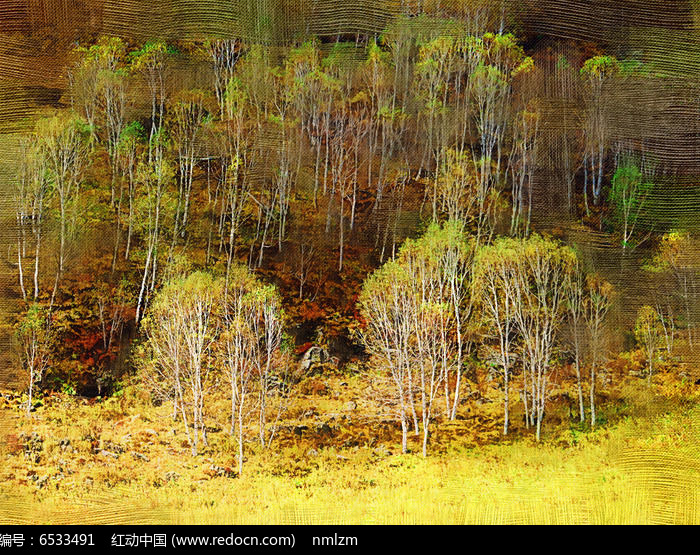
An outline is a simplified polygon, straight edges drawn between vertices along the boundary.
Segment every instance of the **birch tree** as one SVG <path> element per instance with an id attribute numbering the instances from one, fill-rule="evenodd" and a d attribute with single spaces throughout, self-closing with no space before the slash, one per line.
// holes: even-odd
<path id="1" fill-rule="evenodd" d="M 144 130 L 140 123 L 132 122 L 124 127 L 120 135 L 116 150 L 119 170 L 122 176 L 122 180 L 126 182 L 127 198 L 128 205 L 126 219 L 127 234 L 124 258 L 128 260 L 130 254 L 134 221 L 134 209 L 136 197 L 137 171 L 141 150 L 145 147 L 144 140 Z M 117 208 L 118 217 L 122 220 L 122 205 L 123 187 L 122 185 Z M 115 246 L 115 253 L 118 252 L 119 241 L 117 239 Z"/>
<path id="2" fill-rule="evenodd" d="M 423 432 L 423 454 L 426 455 L 430 423 L 433 416 L 433 405 L 442 386 L 444 394 L 446 416 L 454 418 L 459 400 L 463 357 L 468 343 L 465 332 L 469 317 L 467 306 L 469 275 L 472 253 L 470 245 L 463 234 L 461 223 L 450 221 L 439 227 L 433 224 L 419 240 L 406 240 L 399 253 L 398 260 L 404 266 L 409 277 L 415 305 L 413 311 L 414 364 L 417 373 Z M 454 376 L 454 389 L 449 383 Z"/>
<path id="3" fill-rule="evenodd" d="M 522 353 L 524 364 L 524 397 L 529 406 L 526 416 L 528 423 L 536 428 L 536 439 L 540 439 L 542 422 L 544 417 L 553 355 L 560 326 L 564 318 L 566 305 L 566 292 L 570 286 L 571 273 L 576 263 L 575 253 L 570 248 L 561 246 L 552 240 L 533 235 L 525 240 L 498 239 L 511 247 L 510 251 L 514 265 L 514 317 L 522 344 Z"/>
<path id="4" fill-rule="evenodd" d="M 172 108 L 172 118 L 170 136 L 177 154 L 178 166 L 178 203 L 173 234 L 173 245 L 178 235 L 185 236 L 188 219 L 197 152 L 197 141 L 208 118 L 208 113 L 205 107 L 205 101 L 204 94 L 200 91 L 192 91 L 183 94 L 183 98 L 177 101 Z"/>
<path id="5" fill-rule="evenodd" d="M 161 130 L 154 137 L 150 149 L 151 153 L 150 160 L 146 159 L 142 160 L 137 171 L 137 176 L 140 192 L 136 210 L 138 230 L 143 238 L 145 252 L 143 266 L 143 272 L 137 300 L 136 313 L 136 321 L 139 321 L 149 295 L 155 288 L 158 272 L 161 240 L 163 223 L 170 214 L 174 215 L 173 203 L 168 203 L 168 189 L 174 178 L 174 168 L 167 155 L 168 141 Z"/>
<path id="6" fill-rule="evenodd" d="M 672 294 L 676 297 L 684 314 L 688 344 L 692 349 L 696 342 L 694 330 L 697 316 L 695 302 L 698 297 L 700 282 L 700 244 L 695 236 L 686 231 L 673 231 L 663 235 L 657 254 L 648 269 L 657 272 L 667 272 L 671 275 L 676 286 Z"/>
<path id="7" fill-rule="evenodd" d="M 647 373 L 649 385 L 651 383 L 652 376 L 656 355 L 662 344 L 663 330 L 658 313 L 653 307 L 646 305 L 639 309 L 635 326 L 635 337 L 638 343 L 644 350 L 647 360 Z"/>
<path id="8" fill-rule="evenodd" d="M 518 269 L 517 260 L 516 243 L 499 239 L 492 245 L 485 246 L 480 249 L 474 262 L 473 293 L 478 300 L 478 305 L 485 320 L 487 332 L 495 335 L 498 341 L 499 357 L 504 383 L 504 417 L 503 434 L 507 435 L 509 429 L 510 413 L 510 383 L 512 372 L 511 368 L 515 357 L 514 346 L 516 339 L 516 303 L 518 299 L 516 288 L 518 284 L 516 273 Z"/>
<path id="9" fill-rule="evenodd" d="M 274 286 L 260 283 L 247 267 L 235 265 L 231 269 L 223 296 L 223 321 L 220 348 L 224 356 L 224 364 L 231 387 L 231 434 L 238 433 L 238 448 L 239 472 L 242 471 L 244 434 L 244 427 L 257 420 L 257 433 L 261 446 L 269 448 L 277 432 L 280 419 L 289 404 L 292 378 L 289 368 L 290 363 L 283 348 L 284 332 L 284 315 L 279 294 Z M 252 413 L 256 417 L 250 420 Z"/>
<path id="10" fill-rule="evenodd" d="M 445 215 L 448 220 L 460 221 L 465 225 L 473 223 L 479 224 L 478 209 L 477 175 L 471 157 L 465 153 L 449 148 L 441 157 L 441 164 L 437 173 L 434 203 L 437 207 L 437 213 Z"/>
<path id="11" fill-rule="evenodd" d="M 387 369 L 394 385 L 395 403 L 402 432 L 402 453 L 408 452 L 408 432 L 410 424 L 410 412 L 414 409 L 410 375 L 411 371 L 410 360 L 411 323 L 414 318 L 410 311 L 414 308 L 409 299 L 409 290 L 407 277 L 405 272 L 396 261 L 389 261 L 365 280 L 358 302 L 365 326 L 359 333 L 365 347 L 372 357 L 375 367 Z"/>
<path id="12" fill-rule="evenodd" d="M 381 49 L 377 41 L 373 40 L 368 44 L 367 58 L 362 69 L 362 76 L 369 98 L 369 114 L 367 118 L 367 184 L 369 189 L 376 188 L 375 206 L 381 203 L 388 160 L 392 155 L 396 140 L 396 130 L 397 120 L 401 113 L 393 86 L 391 61 L 389 53 Z M 380 162 L 375 174 L 375 160 L 378 151 L 380 156 Z"/>
<path id="13" fill-rule="evenodd" d="M 605 336 L 605 319 L 611 305 L 613 292 L 612 285 L 597 275 L 593 274 L 586 277 L 586 291 L 584 316 L 588 334 L 590 362 L 590 385 L 589 396 L 591 416 L 591 426 L 595 425 L 596 420 L 595 397 L 595 389 L 598 365 L 604 360 Z"/>
<path id="14" fill-rule="evenodd" d="M 166 43 L 161 40 L 155 40 L 144 44 L 140 49 L 129 54 L 130 67 L 135 71 L 141 73 L 146 82 L 150 94 L 151 108 L 149 139 L 149 161 L 151 160 L 153 139 L 156 134 L 163 127 L 168 92 L 166 85 L 167 64 L 170 52 Z"/>
<path id="15" fill-rule="evenodd" d="M 646 201 L 653 188 L 653 183 L 649 182 L 638 166 L 628 157 L 623 157 L 620 161 L 611 182 L 609 198 L 614 211 L 615 218 L 622 229 L 622 245 L 624 250 L 632 245 L 631 241 Z"/>
<path id="16" fill-rule="evenodd" d="M 479 206 L 482 219 L 486 218 L 486 202 L 493 188 L 501 178 L 501 160 L 508 123 L 513 80 L 519 75 L 529 72 L 533 67 L 533 60 L 525 55 L 522 47 L 518 45 L 513 35 L 506 35 L 487 33 L 481 38 L 474 39 L 474 48 L 477 53 L 479 61 L 471 76 L 471 90 L 474 106 L 475 125 L 479 136 L 479 147 L 471 149 L 475 164 L 479 169 Z"/>
<path id="17" fill-rule="evenodd" d="M 59 281 L 64 272 L 67 242 L 76 228 L 80 187 L 90 151 L 86 136 L 86 131 L 80 120 L 55 117 L 39 121 L 37 131 L 40 147 L 46 158 L 48 178 L 58 200 L 59 216 L 59 242 L 58 263 L 52 296 L 52 303 L 55 296 Z"/>
<path id="18" fill-rule="evenodd" d="M 556 46 L 558 55 L 555 65 L 553 77 L 556 89 L 556 94 L 564 106 L 560 122 L 561 127 L 558 134 L 556 159 L 560 178 L 566 185 L 567 199 L 567 209 L 570 214 L 574 214 L 576 210 L 576 200 L 575 175 L 580 167 L 583 148 L 579 146 L 579 130 L 573 112 L 577 95 L 581 93 L 578 84 L 581 77 L 567 58 L 564 44 L 560 43 Z"/>
<path id="19" fill-rule="evenodd" d="M 14 195 L 15 212 L 18 232 L 17 243 L 17 257 L 18 277 L 21 293 L 25 303 L 31 298 L 35 303 L 39 296 L 39 283 L 42 240 L 44 235 L 45 222 L 50 199 L 51 189 L 47 171 L 47 160 L 36 135 L 31 135 L 21 142 L 19 164 L 19 168 Z M 31 270 L 25 266 L 25 259 L 31 256 L 33 260 L 31 287 L 25 284 L 25 275 Z"/>
<path id="20" fill-rule="evenodd" d="M 205 48 L 212 62 L 215 94 L 219 105 L 220 117 L 223 121 L 226 111 L 226 90 L 230 82 L 234 77 L 236 64 L 240 58 L 243 52 L 243 43 L 238 39 L 210 39 L 205 42 Z"/>
<path id="21" fill-rule="evenodd" d="M 417 79 L 417 96 L 422 100 L 423 108 L 420 113 L 425 124 L 419 120 L 419 129 L 424 130 L 425 135 L 420 142 L 423 146 L 419 172 L 440 165 L 440 154 L 447 145 L 448 141 L 446 121 L 449 111 L 448 101 L 450 78 L 455 61 L 455 45 L 453 37 L 442 36 L 424 42 L 420 47 L 415 68 Z M 433 218 L 435 218 L 437 208 L 434 201 L 433 206 Z"/>
<path id="22" fill-rule="evenodd" d="M 530 110 L 526 109 L 518 113 L 513 124 L 513 140 L 509 166 L 511 177 L 511 218 L 510 233 L 515 234 L 520 232 L 527 236 L 530 232 L 534 181 L 534 172 L 536 168 L 540 114 L 536 107 L 532 106 Z"/>
<path id="23" fill-rule="evenodd" d="M 585 141 L 584 168 L 584 197 L 588 211 L 588 192 L 590 188 L 594 205 L 598 206 L 602 193 L 604 161 L 609 144 L 608 115 L 605 94 L 606 86 L 619 72 L 619 64 L 614 56 L 594 56 L 586 61 L 580 71 L 582 77 L 588 88 L 588 94 L 584 130 Z"/>
<path id="24" fill-rule="evenodd" d="M 366 328 L 360 332 L 362 340 L 371 354 L 389 369 L 395 388 L 396 399 L 402 430 L 402 449 L 406 450 L 409 421 L 413 417 L 416 434 L 422 429 L 422 453 L 426 455 L 431 422 L 434 418 L 434 405 L 440 395 L 444 395 L 446 417 L 454 418 L 459 404 L 463 362 L 470 343 L 467 333 L 471 314 L 468 283 L 473 254 L 472 246 L 463 234 L 461 223 L 450 221 L 441 226 L 434 223 L 420 239 L 406 241 L 395 260 L 388 262 L 365 282 L 359 301 Z"/>
<path id="25" fill-rule="evenodd" d="M 42 380 L 45 371 L 48 367 L 55 337 L 50 311 L 33 301 L 28 307 L 26 312 L 21 318 L 17 327 L 17 336 L 19 341 L 21 366 L 27 374 L 28 384 L 28 394 L 26 411 L 29 416 L 33 407 L 34 392 L 38 383 Z"/>
<path id="26" fill-rule="evenodd" d="M 97 43 L 88 48 L 78 47 L 76 50 L 81 59 L 69 72 L 69 78 L 73 107 L 87 121 L 94 136 L 99 136 L 106 145 L 110 158 L 114 157 L 116 146 L 124 124 L 128 101 L 127 88 L 128 70 L 126 62 L 126 46 L 121 38 L 103 36 L 98 39 Z"/>
<path id="27" fill-rule="evenodd" d="M 582 424 L 585 420 L 585 412 L 582 379 L 582 366 L 584 361 L 585 347 L 585 327 L 586 291 L 585 276 L 579 264 L 577 264 L 572 273 L 571 280 L 566 299 L 571 336 L 571 343 L 573 347 L 574 360 L 574 364 L 577 380 L 577 388 L 579 411 L 579 419 Z"/>
<path id="28" fill-rule="evenodd" d="M 146 368 L 151 382 L 157 385 L 159 391 L 172 398 L 183 423 L 192 455 L 196 455 L 201 444 L 206 445 L 205 401 L 212 388 L 212 364 L 210 359 L 219 330 L 219 321 L 216 312 L 222 284 L 204 272 L 196 272 L 186 277 L 172 280 L 160 290 L 142 324 L 152 357 Z"/>
<path id="29" fill-rule="evenodd" d="M 223 330 L 220 343 L 227 376 L 230 384 L 231 413 L 230 430 L 231 437 L 237 434 L 238 449 L 239 474 L 242 473 L 243 462 L 244 428 L 248 423 L 249 417 L 253 410 L 250 399 L 254 394 L 255 369 L 254 356 L 258 339 L 248 327 L 248 294 L 255 284 L 253 278 L 246 268 L 236 266 L 230 270 L 225 294 L 223 300 Z"/>
<path id="30" fill-rule="evenodd" d="M 226 142 L 222 167 L 223 196 L 220 220 L 220 231 L 222 242 L 226 237 L 227 247 L 227 275 L 230 269 L 235 253 L 239 230 L 244 220 L 245 210 L 249 203 L 250 185 L 249 173 L 254 157 L 250 146 L 255 137 L 255 131 L 248 123 L 248 98 L 239 77 L 234 77 L 229 80 L 224 94 L 226 125 Z M 223 229 L 228 222 L 228 230 Z"/>

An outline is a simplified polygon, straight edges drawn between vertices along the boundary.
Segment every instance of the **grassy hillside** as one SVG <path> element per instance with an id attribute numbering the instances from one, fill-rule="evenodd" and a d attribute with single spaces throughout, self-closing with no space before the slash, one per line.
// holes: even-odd
<path id="1" fill-rule="evenodd" d="M 541 444 L 517 430 L 509 442 L 498 439 L 498 422 L 464 416 L 454 424 L 439 424 L 436 435 L 441 437 L 429 458 L 420 457 L 417 440 L 413 454 L 400 455 L 396 426 L 381 426 L 381 419 L 354 419 L 349 410 L 342 414 L 347 398 L 332 399 L 341 381 L 330 383 L 331 397 L 306 396 L 289 414 L 304 413 L 285 420 L 272 449 L 262 450 L 251 441 L 243 477 L 236 475 L 232 442 L 225 429 L 212 423 L 208 446 L 200 456 L 191 457 L 181 426 L 172 423 L 169 406 L 153 407 L 134 389 L 127 387 L 119 397 L 97 401 L 54 395 L 28 419 L 16 408 L 18 400 L 6 395 L 3 416 L 15 416 L 16 432 L 4 427 L 6 437 L 0 517 L 6 523 L 164 523 L 225 524 L 244 523 L 317 524 L 348 523 L 415 523 L 700 524 L 700 435 L 696 423 L 700 414 L 695 387 L 686 387 L 662 373 L 650 390 L 644 380 L 628 379 L 623 386 L 628 402 L 623 406 L 608 402 L 600 411 L 610 422 L 597 430 L 564 426 L 554 427 Z M 337 408 L 336 417 L 321 423 L 309 406 Z"/>

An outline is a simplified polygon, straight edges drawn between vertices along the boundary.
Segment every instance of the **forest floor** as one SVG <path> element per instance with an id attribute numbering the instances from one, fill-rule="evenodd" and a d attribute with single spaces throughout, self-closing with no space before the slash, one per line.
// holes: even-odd
<path id="1" fill-rule="evenodd" d="M 555 400 L 545 422 L 545 438 L 538 444 L 522 425 L 522 414 L 513 414 L 513 428 L 507 439 L 502 437 L 502 407 L 476 394 L 464 401 L 457 421 L 436 420 L 427 458 L 421 457 L 418 438 L 411 438 L 410 453 L 400 454 L 400 430 L 393 420 L 360 402 L 379 387 L 360 373 L 327 375 L 308 379 L 286 416 L 270 449 L 261 449 L 253 439 L 247 443 L 242 477 L 237 474 L 236 447 L 229 433 L 223 403 L 208 424 L 208 446 L 192 457 L 181 423 L 172 421 L 170 406 L 155 407 L 137 385 L 126 386 L 121 394 L 103 400 L 52 394 L 28 418 L 20 408 L 21 396 L 6 391 L 0 399 L 0 433 L 4 435 L 0 483 L 0 521 L 8 523 L 307 523 L 700 523 L 700 419 L 699 387 L 670 373 L 659 373 L 650 387 L 645 379 L 630 377 L 619 382 L 616 394 L 601 398 L 599 427 L 570 425 L 571 406 Z"/>

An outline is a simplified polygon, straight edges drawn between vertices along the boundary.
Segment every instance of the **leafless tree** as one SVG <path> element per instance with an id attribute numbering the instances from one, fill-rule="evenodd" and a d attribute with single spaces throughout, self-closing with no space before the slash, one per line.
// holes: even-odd
<path id="1" fill-rule="evenodd" d="M 236 64 L 242 54 L 243 48 L 242 42 L 238 39 L 214 39 L 206 41 L 205 47 L 213 65 L 214 81 L 214 88 L 216 96 L 220 109 L 220 118 L 224 120 L 226 109 L 226 91 L 229 84 L 234 75 Z"/>
<path id="2" fill-rule="evenodd" d="M 594 426 L 596 421 L 595 398 L 596 371 L 604 356 L 605 342 L 605 318 L 612 302 L 612 286 L 598 275 L 588 275 L 586 282 L 586 292 L 584 316 L 588 334 L 590 358 L 590 392 L 591 426 Z"/>
<path id="3" fill-rule="evenodd" d="M 209 275 L 201 272 L 170 281 L 157 295 L 143 324 L 152 356 L 146 368 L 151 382 L 156 385 L 161 394 L 171 398 L 183 422 L 192 454 L 197 455 L 200 442 L 206 445 L 205 400 L 212 386 L 211 363 L 209 359 L 219 330 L 219 320 L 216 316 L 216 303 L 220 294 L 221 284 Z"/>
<path id="4" fill-rule="evenodd" d="M 57 117 L 39 121 L 37 128 L 37 132 L 39 139 L 39 147 L 45 157 L 50 182 L 59 202 L 60 232 L 59 230 L 60 243 L 58 257 L 58 266 L 52 296 L 52 305 L 57 290 L 59 281 L 64 271 L 66 252 L 66 244 L 70 234 L 74 233 L 78 210 L 79 193 L 84 170 L 88 162 L 89 146 L 80 127 L 80 121 L 73 119 L 62 119 Z"/>
<path id="5" fill-rule="evenodd" d="M 20 288 L 24 301 L 29 300 L 25 280 L 24 261 L 33 246 L 33 291 L 32 298 L 36 302 L 39 296 L 40 257 L 44 226 L 51 188 L 47 178 L 46 169 L 47 159 L 41 149 L 36 136 L 30 136 L 21 142 L 18 175 L 14 198 L 16 215 L 18 227 L 17 263 Z M 31 240 L 32 245 L 28 247 Z"/>

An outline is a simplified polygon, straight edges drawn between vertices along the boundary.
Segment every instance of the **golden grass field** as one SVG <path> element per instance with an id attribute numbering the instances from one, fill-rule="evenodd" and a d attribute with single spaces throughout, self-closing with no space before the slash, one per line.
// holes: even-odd
<path id="1" fill-rule="evenodd" d="M 321 524 L 498 524 L 523 523 L 590 524 L 700 524 L 700 407 L 694 394 L 680 402 L 661 393 L 669 389 L 658 383 L 650 389 L 640 382 L 631 384 L 627 393 L 635 399 L 632 412 L 591 432 L 560 426 L 538 444 L 526 433 L 517 434 L 507 441 L 497 439 L 478 446 L 455 438 L 448 443 L 436 443 L 428 459 L 416 454 L 401 455 L 394 440 L 348 448 L 281 437 L 271 450 L 263 451 L 250 441 L 243 476 L 234 475 L 234 447 L 224 429 L 210 435 L 210 446 L 198 457 L 190 456 L 182 431 L 170 420 L 168 407 L 151 407 L 135 389 L 101 403 L 54 395 L 29 419 L 6 398 L 0 428 L 5 438 L 1 472 L 0 522 L 31 523 Z M 25 447 L 34 432 L 42 441 L 38 451 Z"/>

